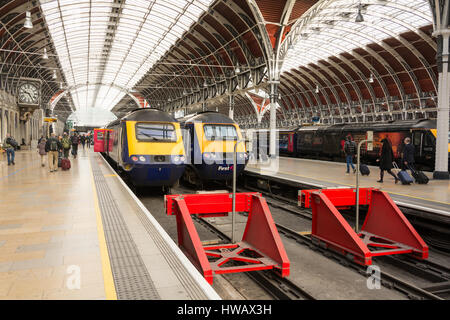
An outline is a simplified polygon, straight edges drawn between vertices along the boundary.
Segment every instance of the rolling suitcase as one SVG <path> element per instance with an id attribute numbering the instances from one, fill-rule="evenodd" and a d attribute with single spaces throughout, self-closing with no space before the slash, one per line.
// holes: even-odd
<path id="1" fill-rule="evenodd" d="M 69 159 L 67 158 L 65 158 L 61 160 L 61 166 L 62 170 L 69 170 L 71 167 L 71 163 Z"/>
<path id="2" fill-rule="evenodd" d="M 422 171 L 418 170 L 411 170 L 411 172 L 414 178 L 416 183 L 421 184 L 427 184 L 429 180 L 428 178 Z"/>
<path id="3" fill-rule="evenodd" d="M 367 165 L 363 164 L 360 164 L 360 172 L 364 177 L 364 175 L 368 175 L 370 174 L 370 170 Z"/>
<path id="4" fill-rule="evenodd" d="M 397 176 L 403 185 L 408 185 L 414 182 L 411 176 L 404 170 L 400 170 L 395 162 L 393 162 L 393 164 L 394 168 L 397 173 Z"/>

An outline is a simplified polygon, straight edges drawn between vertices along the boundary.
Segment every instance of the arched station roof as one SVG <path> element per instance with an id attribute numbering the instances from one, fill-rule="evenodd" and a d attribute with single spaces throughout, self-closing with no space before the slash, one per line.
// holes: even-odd
<path id="1" fill-rule="evenodd" d="M 235 118 L 244 125 L 252 126 L 262 119 L 264 124 L 269 113 L 258 113 L 258 100 L 267 95 L 269 66 L 273 52 L 278 52 L 282 61 L 279 89 L 280 107 L 277 112 L 279 126 L 307 121 L 314 115 L 320 115 L 326 122 L 380 120 L 396 117 L 434 116 L 437 84 L 436 39 L 432 36 L 433 28 L 431 10 L 428 0 L 166 0 L 80 0 L 0 1 L 0 88 L 14 94 L 18 79 L 25 77 L 42 79 L 43 87 L 43 108 L 61 89 L 71 91 L 56 104 L 54 111 L 66 119 L 72 111 L 94 107 L 112 111 L 118 116 L 137 106 L 129 94 L 136 91 L 152 105 L 172 110 L 197 108 L 203 104 L 209 109 L 227 112 L 230 94 L 234 96 Z M 25 11 L 31 11 L 33 29 L 24 28 Z M 48 61 L 41 58 L 44 47 L 49 54 Z M 363 21 L 355 22 L 358 12 L 362 15 Z M 52 77 L 55 70 L 58 78 Z"/>

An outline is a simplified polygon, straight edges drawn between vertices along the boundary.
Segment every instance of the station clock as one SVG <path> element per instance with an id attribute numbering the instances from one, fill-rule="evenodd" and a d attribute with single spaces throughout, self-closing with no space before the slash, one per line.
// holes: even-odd
<path id="1" fill-rule="evenodd" d="M 20 83 L 17 89 L 17 95 L 18 103 L 21 105 L 29 105 L 38 106 L 40 102 L 40 83 L 38 82 L 29 81 L 25 81 Z"/>

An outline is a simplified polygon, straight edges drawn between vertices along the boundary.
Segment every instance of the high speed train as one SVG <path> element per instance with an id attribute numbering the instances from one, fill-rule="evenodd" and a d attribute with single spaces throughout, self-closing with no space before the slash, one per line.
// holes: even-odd
<path id="1" fill-rule="evenodd" d="M 184 171 L 186 162 L 186 156 L 179 122 L 168 113 L 159 109 L 147 108 L 140 108 L 129 113 L 121 119 L 116 120 L 108 124 L 102 134 L 104 144 L 103 153 L 121 170 L 126 172 L 135 186 L 152 186 L 171 187 L 177 184 Z"/>
<path id="2" fill-rule="evenodd" d="M 248 159 L 244 141 L 240 142 L 242 135 L 238 124 L 226 115 L 217 112 L 207 111 L 191 115 L 189 115 L 184 118 L 180 119 L 181 126 L 183 130 L 183 137 L 188 156 L 188 163 L 184 174 L 183 179 L 190 183 L 198 186 L 207 181 L 216 180 L 222 181 L 232 179 L 233 171 L 233 158 L 234 148 L 237 142 L 237 162 L 236 174 L 238 174 L 244 169 Z"/>
<path id="3" fill-rule="evenodd" d="M 424 169 L 433 170 L 435 162 L 436 134 L 436 120 L 422 119 L 420 120 L 392 121 L 381 123 L 351 123 L 331 125 L 325 125 L 303 126 L 298 128 L 282 129 L 278 130 L 278 145 L 280 155 L 296 157 L 306 157 L 318 159 L 326 158 L 336 161 L 342 161 L 344 157 L 343 148 L 346 137 L 350 135 L 357 144 L 366 138 L 367 131 L 374 131 L 373 151 L 368 151 L 365 143 L 361 149 L 361 159 L 369 163 L 375 164 L 380 152 L 383 138 L 388 138 L 391 143 L 395 159 L 400 159 L 405 137 L 410 137 L 415 149 L 415 160 L 417 165 Z M 247 140 L 254 140 L 252 151 L 258 148 L 264 150 L 268 143 L 269 135 L 268 130 L 257 130 L 252 133 L 252 137 L 247 136 Z M 265 152 L 259 151 L 259 156 L 264 156 Z M 450 152 L 450 135 L 449 137 L 449 154 Z"/>

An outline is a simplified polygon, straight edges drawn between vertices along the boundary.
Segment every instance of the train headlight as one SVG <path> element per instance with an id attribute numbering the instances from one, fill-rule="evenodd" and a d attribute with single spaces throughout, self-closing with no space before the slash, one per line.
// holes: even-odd
<path id="1" fill-rule="evenodd" d="M 140 161 L 145 162 L 146 160 L 147 159 L 143 156 L 140 156 L 139 159 Z"/>
<path id="2" fill-rule="evenodd" d="M 203 155 L 204 159 L 210 160 L 208 159 L 214 159 L 216 158 L 216 154 L 214 153 L 205 152 Z"/>
<path id="3" fill-rule="evenodd" d="M 182 156 L 176 155 L 178 156 L 174 156 L 173 159 L 174 163 L 184 163 L 186 159 L 185 156 L 181 155 Z"/>
<path id="4" fill-rule="evenodd" d="M 131 159 L 132 161 L 137 162 L 138 161 L 138 157 L 136 156 L 132 156 Z"/>

